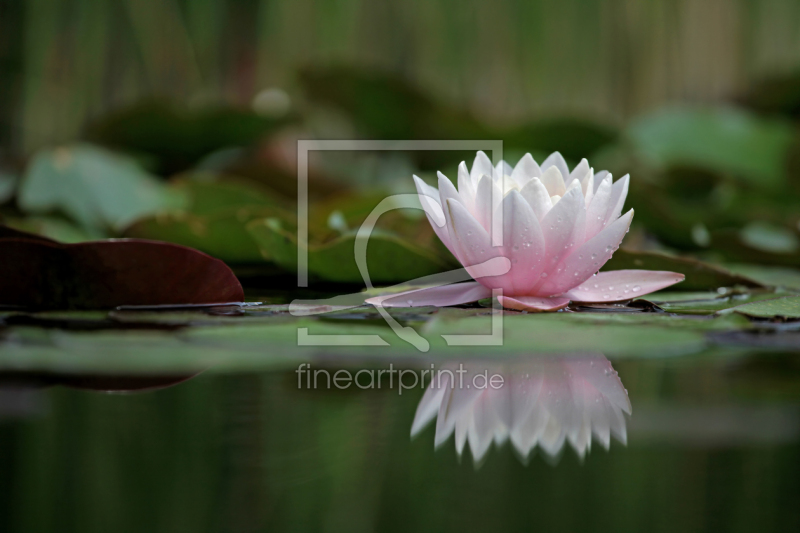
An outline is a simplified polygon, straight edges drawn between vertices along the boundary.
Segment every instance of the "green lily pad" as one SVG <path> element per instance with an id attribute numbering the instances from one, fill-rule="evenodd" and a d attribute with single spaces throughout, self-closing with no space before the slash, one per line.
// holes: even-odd
<path id="1" fill-rule="evenodd" d="M 681 291 L 692 290 L 716 289 L 722 287 L 742 286 L 747 287 L 763 288 L 765 286 L 757 281 L 729 271 L 723 268 L 691 258 L 678 257 L 659 252 L 643 252 L 620 249 L 613 256 L 603 267 L 604 271 L 627 269 L 660 270 L 677 272 L 685 275 L 686 279 L 675 287 Z"/>
<path id="2" fill-rule="evenodd" d="M 765 318 L 771 318 L 776 317 L 794 319 L 800 319 L 800 296 L 788 296 L 784 297 L 776 298 L 746 304 L 735 307 L 731 310 L 750 317 Z"/>
<path id="3" fill-rule="evenodd" d="M 641 154 L 654 163 L 665 166 L 688 165 L 722 173 L 728 173 L 756 187 L 777 190 L 786 183 L 786 158 L 793 139 L 793 129 L 789 123 L 781 120 L 759 118 L 744 111 L 730 108 L 704 109 L 679 108 L 662 110 L 639 119 L 628 130 L 628 134 Z"/>
<path id="4" fill-rule="evenodd" d="M 792 290 L 800 290 L 800 269 L 776 266 L 737 263 L 731 264 L 729 263 L 724 266 L 732 272 L 742 275 L 768 286 L 781 287 Z"/>
<path id="5" fill-rule="evenodd" d="M 218 181 L 208 182 L 189 180 L 182 180 L 173 184 L 174 188 L 187 195 L 190 200 L 188 210 L 162 214 L 141 219 L 125 230 L 124 236 L 170 242 L 197 249 L 231 264 L 261 263 L 265 261 L 265 254 L 259 249 L 250 233 L 246 229 L 246 225 L 253 220 L 277 216 L 285 216 L 277 199 L 261 189 L 249 184 L 232 181 Z"/>
<path id="6" fill-rule="evenodd" d="M 79 144 L 38 153 L 29 166 L 19 186 L 18 203 L 23 210 L 31 213 L 62 212 L 87 230 L 120 230 L 137 218 L 165 211 L 184 208 L 187 202 L 185 195 L 165 185 L 136 165 L 133 161 L 103 149 L 91 145 Z"/>
<path id="7" fill-rule="evenodd" d="M 455 268 L 450 261 L 403 238 L 392 233 L 376 230 L 370 236 L 367 248 L 367 263 L 373 283 L 397 283 Z M 308 247 L 308 268 L 310 273 L 326 280 L 339 282 L 364 283 L 355 261 L 354 250 L 357 235 L 353 232 L 319 243 L 311 243 Z M 295 228 L 286 220 L 269 218 L 251 222 L 247 227 L 265 255 L 289 271 L 296 271 L 298 247 Z"/>
<path id="8" fill-rule="evenodd" d="M 734 292 L 730 294 L 721 294 L 717 292 L 701 293 L 675 293 L 671 299 L 663 296 L 670 293 L 663 292 L 645 296 L 643 299 L 654 303 L 664 310 L 672 313 L 702 315 L 708 315 L 746 303 L 773 299 L 777 296 L 774 292 L 767 290 L 748 291 Z"/>
<path id="9" fill-rule="evenodd" d="M 71 222 L 58 217 L 36 216 L 30 216 L 32 217 L 7 219 L 4 223 L 8 226 L 15 229 L 49 238 L 64 243 L 75 243 L 101 239 L 103 236 L 102 232 L 98 230 L 80 228 Z"/>

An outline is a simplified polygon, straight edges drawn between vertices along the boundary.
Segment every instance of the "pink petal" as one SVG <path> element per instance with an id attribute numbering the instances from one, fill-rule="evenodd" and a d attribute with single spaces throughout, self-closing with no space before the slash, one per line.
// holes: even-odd
<path id="1" fill-rule="evenodd" d="M 563 157 L 558 151 L 551 153 L 544 161 L 541 166 L 541 169 L 543 173 L 550 167 L 555 166 L 559 171 L 563 179 L 567 179 L 570 174 L 569 169 Z"/>
<path id="2" fill-rule="evenodd" d="M 541 170 L 539 166 L 533 158 L 530 153 L 526 153 L 519 161 L 511 174 L 511 178 L 521 187 L 524 187 L 532 178 L 541 176 Z"/>
<path id="3" fill-rule="evenodd" d="M 501 160 L 495 168 L 494 172 L 493 177 L 496 181 L 501 179 L 506 176 L 510 176 L 513 171 L 513 169 L 505 160 Z"/>
<path id="4" fill-rule="evenodd" d="M 493 213 L 502 200 L 503 196 L 502 191 L 499 187 L 499 185 L 487 175 L 482 177 L 478 183 L 474 210 L 471 211 L 479 223 L 488 231 L 490 230 Z"/>
<path id="5" fill-rule="evenodd" d="M 613 184 L 609 201 L 609 210 L 606 216 L 607 223 L 617 219 L 621 214 L 628 191 L 629 181 L 629 175 L 625 175 L 619 180 Z"/>
<path id="6" fill-rule="evenodd" d="M 563 176 L 557 167 L 552 166 L 542 171 L 544 172 L 541 178 L 540 178 L 543 184 L 546 188 L 550 196 L 563 196 L 566 191 L 566 186 L 564 182 Z"/>
<path id="7" fill-rule="evenodd" d="M 469 274 L 486 286 L 492 288 L 501 288 L 510 292 L 512 288 L 509 275 L 486 277 L 481 277 L 476 267 L 490 259 L 497 257 L 502 257 L 502 248 L 491 246 L 489 234 L 467 210 L 463 205 L 449 198 L 447 205 L 449 214 L 448 227 L 453 245 L 457 253 L 457 257 Z"/>
<path id="8" fill-rule="evenodd" d="M 580 182 L 589 174 L 590 168 L 587 159 L 583 158 L 576 166 L 565 180 L 567 186 L 569 186 L 572 181 L 576 180 Z"/>
<path id="9" fill-rule="evenodd" d="M 534 177 L 527 182 L 522 188 L 520 192 L 523 197 L 531 207 L 540 222 L 553 206 L 549 193 L 538 177 Z"/>
<path id="10" fill-rule="evenodd" d="M 466 205 L 471 211 L 474 210 L 475 189 L 465 162 L 462 161 L 458 167 L 458 177 L 457 181 L 458 185 L 458 191 Z"/>
<path id="11" fill-rule="evenodd" d="M 584 195 L 585 201 L 587 208 L 590 204 L 593 198 L 594 194 L 594 173 L 591 167 L 589 172 L 581 181 L 582 190 Z"/>
<path id="12" fill-rule="evenodd" d="M 528 296 L 499 296 L 498 299 L 500 303 L 504 308 L 537 312 L 554 311 L 566 307 L 570 302 L 569 298 L 562 298 L 558 297 L 550 298 L 544 298 Z"/>
<path id="13" fill-rule="evenodd" d="M 417 289 L 394 294 L 378 296 L 367 299 L 365 302 L 372 305 L 381 305 L 385 307 L 411 307 L 434 306 L 440 307 L 464 304 L 476 301 L 493 296 L 491 290 L 474 281 L 427 288 Z"/>
<path id="14" fill-rule="evenodd" d="M 602 181 L 596 191 L 594 192 L 592 200 L 587 208 L 585 240 L 589 240 L 602 230 L 607 224 L 607 215 L 609 211 L 609 205 L 612 188 L 611 177 L 607 176 Z"/>
<path id="15" fill-rule="evenodd" d="M 601 272 L 591 277 L 583 283 L 563 295 L 574 301 L 596 302 L 626 300 L 663 289 L 684 280 L 685 276 L 679 273 L 664 271 L 632 270 L 620 270 L 616 271 Z"/>
<path id="16" fill-rule="evenodd" d="M 580 243 L 578 236 L 582 237 L 585 221 L 585 209 L 582 195 L 579 187 L 569 190 L 553 207 L 545 216 L 541 223 L 543 233 L 546 245 L 546 263 L 543 270 L 549 276 L 561 259 L 571 253 Z"/>
<path id="17" fill-rule="evenodd" d="M 423 182 L 419 177 L 413 176 L 420 202 L 430 223 L 436 234 L 445 246 L 455 255 L 452 249 L 447 229 L 445 216 L 439 200 L 439 194 L 437 190 Z"/>
<path id="18" fill-rule="evenodd" d="M 594 237 L 579 247 L 570 255 L 559 263 L 555 274 L 548 277 L 533 293 L 539 296 L 557 295 L 569 290 L 587 280 L 605 264 L 617 248 L 627 232 L 633 216 L 633 209 L 604 229 Z"/>
<path id="19" fill-rule="evenodd" d="M 491 161 L 483 151 L 478 151 L 477 153 L 471 169 L 470 176 L 473 184 L 477 189 L 478 182 L 483 175 L 492 176 L 494 169 Z"/>
<path id="20" fill-rule="evenodd" d="M 503 229 L 504 245 L 502 255 L 511 260 L 511 270 L 508 275 L 513 294 L 527 294 L 533 287 L 538 280 L 545 263 L 545 243 L 541 228 L 534 212 L 518 191 L 513 190 L 503 199 Z"/>
<path id="21" fill-rule="evenodd" d="M 594 177 L 594 181 L 595 193 L 600 184 L 606 177 L 610 175 L 608 171 L 604 170 L 597 172 Z"/>

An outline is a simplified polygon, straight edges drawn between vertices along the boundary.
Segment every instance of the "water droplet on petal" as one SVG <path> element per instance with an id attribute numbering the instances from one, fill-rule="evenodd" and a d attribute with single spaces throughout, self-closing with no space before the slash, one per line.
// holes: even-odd
<path id="1" fill-rule="evenodd" d="M 632 289 L 633 292 L 637 292 L 641 290 L 641 287 L 638 285 L 634 285 Z"/>
<path id="2" fill-rule="evenodd" d="M 604 294 L 606 295 L 603 295 L 604 300 L 605 299 L 609 299 L 609 295 L 608 294 Z"/>
<path id="3" fill-rule="evenodd" d="M 541 278 L 546 278 L 548 276 L 546 272 L 544 272 L 541 274 Z"/>

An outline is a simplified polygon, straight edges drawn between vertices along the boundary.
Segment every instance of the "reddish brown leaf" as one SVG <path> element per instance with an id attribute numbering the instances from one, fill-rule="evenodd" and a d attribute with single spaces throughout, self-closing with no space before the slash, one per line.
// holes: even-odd
<path id="1" fill-rule="evenodd" d="M 4 227 L 0 237 L 0 305 L 44 309 L 105 309 L 124 305 L 141 306 L 223 303 L 244 301 L 242 287 L 232 271 L 221 261 L 196 250 L 174 244 L 136 239 L 125 239 L 89 242 L 74 244 L 63 244 L 38 238 L 2 237 L 8 231 Z"/>

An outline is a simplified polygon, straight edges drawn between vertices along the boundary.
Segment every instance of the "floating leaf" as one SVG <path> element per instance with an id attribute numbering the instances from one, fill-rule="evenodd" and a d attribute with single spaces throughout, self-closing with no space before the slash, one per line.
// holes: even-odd
<path id="1" fill-rule="evenodd" d="M 733 311 L 747 316 L 761 318 L 774 318 L 772 317 L 795 319 L 800 319 L 800 296 L 795 295 L 770 299 L 741 305 L 731 309 Z"/>
<path id="2" fill-rule="evenodd" d="M 371 280 L 375 283 L 389 283 L 400 282 L 451 269 L 453 265 L 446 259 L 396 235 L 375 229 L 370 237 L 367 248 L 367 262 Z M 354 232 L 319 243 L 311 243 L 308 247 L 308 266 L 309 272 L 325 280 L 354 283 L 364 283 L 355 261 L 354 248 L 356 237 Z M 247 227 L 264 253 L 278 264 L 290 271 L 297 271 L 297 247 L 296 228 L 287 226 L 287 221 L 276 218 L 253 221 Z"/>
<path id="3" fill-rule="evenodd" d="M 730 108 L 708 109 L 675 108 L 662 110 L 639 119 L 629 128 L 628 133 L 639 152 L 652 162 L 663 166 L 694 166 L 721 173 L 727 173 L 759 187 L 776 190 L 785 184 L 788 151 L 793 140 L 793 130 L 790 124 L 779 120 L 759 118 L 743 111 Z"/>
<path id="4" fill-rule="evenodd" d="M 715 292 L 703 293 L 661 292 L 645 296 L 641 299 L 654 303 L 667 312 L 684 314 L 707 315 L 723 310 L 735 307 L 745 303 L 776 298 L 776 293 L 768 290 L 757 290 L 746 292 L 736 292 L 729 294 Z"/>
<path id="5" fill-rule="evenodd" d="M 800 290 L 800 269 L 785 267 L 738 263 L 736 264 L 726 264 L 725 267 L 732 272 L 736 273 L 757 281 L 768 286 L 781 287 L 794 290 Z"/>
<path id="6" fill-rule="evenodd" d="M 241 286 L 233 273 L 223 262 L 192 249 L 172 244 L 137 240 L 113 240 L 71 244 L 62 244 L 35 237 L 30 239 L 22 238 L 0 238 L 0 257 L 4 258 L 0 266 L 0 305 L 28 308 L 101 309 L 125 305 L 137 306 L 201 304 L 243 301 L 244 295 Z"/>
<path id="7" fill-rule="evenodd" d="M 613 256 L 603 267 L 603 271 L 630 269 L 658 270 L 678 272 L 685 275 L 686 279 L 676 287 L 682 290 L 695 290 L 714 289 L 722 287 L 742 286 L 764 288 L 761 283 L 741 275 L 735 274 L 723 268 L 690 258 L 672 256 L 658 252 L 643 252 L 620 249 Z"/>
<path id="8" fill-rule="evenodd" d="M 182 208 L 187 204 L 185 196 L 161 183 L 153 176 L 145 172 L 130 160 L 100 148 L 89 145 L 74 145 L 53 150 L 39 152 L 34 158 L 20 184 L 18 203 L 23 210 L 34 213 L 40 213 L 58 210 L 74 220 L 85 229 L 120 230 L 137 218 L 166 210 Z"/>

